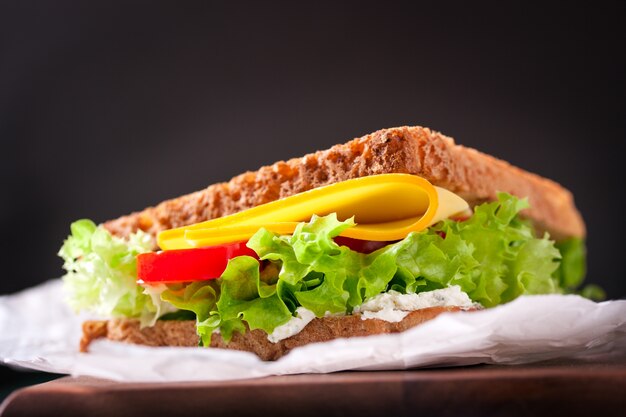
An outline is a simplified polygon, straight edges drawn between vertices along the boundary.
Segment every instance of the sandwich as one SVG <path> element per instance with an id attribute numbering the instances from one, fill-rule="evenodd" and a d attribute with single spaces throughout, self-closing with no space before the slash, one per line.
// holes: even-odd
<path id="1" fill-rule="evenodd" d="M 444 313 L 462 314 L 503 304 L 522 295 L 577 292 L 585 274 L 585 225 L 569 191 L 558 184 L 480 152 L 455 144 L 453 139 L 424 127 L 402 127 L 381 130 L 328 149 L 241 174 L 229 180 L 98 225 L 85 218 L 72 224 L 71 233 L 59 252 L 64 261 L 67 302 L 76 310 L 88 310 L 104 318 L 84 322 L 80 349 L 86 351 L 93 340 L 100 338 L 151 346 L 193 346 L 241 350 L 256 353 L 262 360 L 276 360 L 298 346 L 334 339 L 404 331 Z"/>

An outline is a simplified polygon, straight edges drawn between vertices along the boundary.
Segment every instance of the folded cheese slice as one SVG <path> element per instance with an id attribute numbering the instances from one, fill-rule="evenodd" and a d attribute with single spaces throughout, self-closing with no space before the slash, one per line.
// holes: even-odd
<path id="1" fill-rule="evenodd" d="M 321 216 L 335 212 L 341 221 L 354 216 L 356 226 L 342 231 L 341 236 L 364 240 L 391 241 L 403 239 L 411 232 L 420 231 L 455 214 L 468 210 L 469 206 L 462 198 L 447 190 L 434 186 L 422 177 L 406 174 L 382 174 L 349 180 L 314 189 L 227 216 L 159 233 L 157 240 L 161 250 L 168 250 L 210 246 L 247 240 L 262 227 L 280 234 L 292 234 L 299 222 L 309 221 L 314 214 Z"/>

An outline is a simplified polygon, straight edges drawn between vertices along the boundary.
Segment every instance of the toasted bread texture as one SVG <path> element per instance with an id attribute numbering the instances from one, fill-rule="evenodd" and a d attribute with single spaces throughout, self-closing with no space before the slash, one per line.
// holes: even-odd
<path id="1" fill-rule="evenodd" d="M 410 312 L 402 321 L 394 323 L 376 319 L 363 320 L 359 314 L 344 316 L 334 316 L 317 318 L 310 322 L 300 333 L 275 343 L 269 341 L 265 332 L 257 329 L 243 333 L 235 333 L 231 341 L 226 343 L 219 333 L 212 335 L 211 347 L 253 352 L 263 360 L 277 360 L 293 349 L 310 343 L 323 342 L 339 338 L 357 337 L 388 333 L 398 333 L 432 319 L 445 312 L 452 312 L 462 310 L 458 307 L 431 307 Z M 138 319 L 113 319 L 106 321 L 88 321 L 83 324 L 83 337 L 81 341 L 81 351 L 86 351 L 92 340 L 105 337 L 111 340 L 150 346 L 178 346 L 195 347 L 199 345 L 199 338 L 196 332 L 196 321 L 157 321 L 154 326 L 141 328 Z"/>
<path id="2" fill-rule="evenodd" d="M 557 183 L 513 166 L 508 163 L 472 149 L 455 144 L 453 139 L 424 127 L 399 127 L 381 130 L 326 150 L 263 167 L 255 172 L 247 172 L 235 177 L 228 182 L 211 185 L 206 189 L 161 203 L 155 206 L 103 224 L 112 234 L 123 237 L 140 229 L 155 236 L 160 231 L 216 218 L 322 186 L 359 177 L 387 173 L 407 173 L 422 176 L 433 184 L 457 193 L 472 205 L 496 199 L 498 191 L 529 198 L 531 207 L 522 213 L 526 217 L 532 219 L 539 232 L 548 231 L 555 240 L 571 237 L 584 237 L 586 232 L 583 220 L 573 201 L 572 194 Z"/>

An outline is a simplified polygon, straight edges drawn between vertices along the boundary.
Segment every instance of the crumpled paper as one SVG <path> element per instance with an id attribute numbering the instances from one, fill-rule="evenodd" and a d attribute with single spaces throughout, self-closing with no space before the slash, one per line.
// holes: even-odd
<path id="1" fill-rule="evenodd" d="M 423 367 L 480 364 L 518 364 L 557 358 L 590 358 L 596 355 L 626 352 L 626 300 L 596 303 L 574 295 L 525 296 L 503 306 L 476 312 L 445 313 L 433 320 L 403 333 L 337 340 L 300 347 L 276 362 L 263 362 L 251 353 L 216 349 L 164 347 L 153 348 L 101 340 L 92 343 L 89 353 L 78 353 L 81 324 L 88 316 L 76 316 L 63 302 L 62 282 L 53 280 L 11 296 L 0 297 L 0 360 L 6 364 L 50 372 L 92 376 L 121 381 L 151 382 L 160 381 L 216 381 L 302 373 L 322 373 L 345 370 L 387 370 Z"/>

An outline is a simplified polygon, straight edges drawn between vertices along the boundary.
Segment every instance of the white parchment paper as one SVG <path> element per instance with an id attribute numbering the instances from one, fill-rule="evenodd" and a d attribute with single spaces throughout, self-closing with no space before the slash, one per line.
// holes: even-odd
<path id="1" fill-rule="evenodd" d="M 39 286 L 11 296 L 0 297 L 0 360 L 7 364 L 51 372 L 93 376 L 122 381 L 215 381 L 301 373 L 321 373 L 352 369 L 367 370 L 400 369 L 431 366 L 446 366 L 484 363 L 517 364 L 563 357 L 592 357 L 599 354 L 626 352 L 626 300 L 595 303 L 577 296 L 546 295 L 521 297 L 506 305 L 478 312 L 464 313 L 446 313 L 429 322 L 399 334 L 343 339 L 298 348 L 276 362 L 263 362 L 251 353 L 214 349 L 188 348 L 154 348 L 123 344 L 102 340 L 94 342 L 88 354 L 78 353 L 81 323 L 88 317 L 75 315 L 64 305 L 61 280 L 53 280 Z"/>

